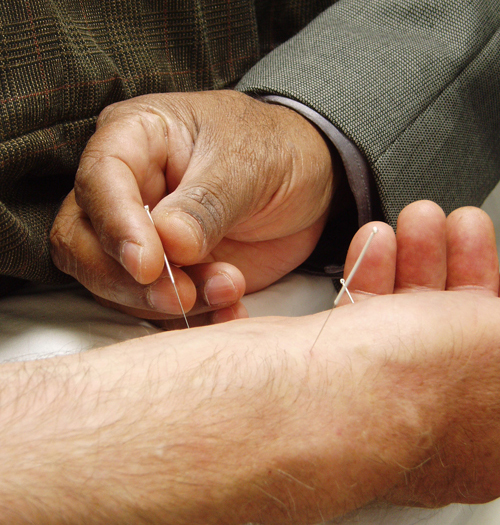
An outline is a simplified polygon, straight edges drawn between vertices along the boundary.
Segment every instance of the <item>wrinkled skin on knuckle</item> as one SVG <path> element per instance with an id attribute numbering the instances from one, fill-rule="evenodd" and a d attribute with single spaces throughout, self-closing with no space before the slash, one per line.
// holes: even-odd
<path id="1" fill-rule="evenodd" d="M 149 139 L 157 134 L 163 137 L 166 135 L 165 117 L 154 108 L 147 106 L 143 107 L 139 107 L 133 114 L 127 116 L 127 124 L 128 124 L 136 128 L 138 133 L 140 132 L 144 133 Z"/>
<path id="2" fill-rule="evenodd" d="M 71 262 L 73 258 L 72 255 L 74 247 L 73 237 L 76 226 L 76 219 L 68 214 L 60 212 L 56 218 L 50 233 L 50 249 L 52 260 L 58 269 L 74 277 L 74 266 Z"/>
<path id="3" fill-rule="evenodd" d="M 166 117 L 167 120 L 171 120 L 182 125 L 188 129 L 194 140 L 198 134 L 200 126 L 200 117 L 196 101 L 196 97 L 201 93 L 180 93 L 174 94 L 168 93 L 159 100 L 159 108 Z M 204 92 L 200 95 L 207 95 L 207 92 Z"/>
<path id="4" fill-rule="evenodd" d="M 108 187 L 100 187 L 87 180 L 85 177 L 75 179 L 75 185 L 74 189 L 75 195 L 75 202 L 80 208 L 88 212 L 87 205 L 91 206 L 92 214 L 92 224 L 95 231 L 98 235 L 102 244 L 113 252 L 117 249 L 116 245 L 116 240 L 108 231 L 108 222 L 113 219 L 113 214 L 102 204 L 108 200 L 114 196 L 113 189 Z M 100 157 L 96 157 L 94 164 L 99 169 L 105 170 L 107 159 Z M 92 203 L 88 202 L 91 198 Z"/>
<path id="5" fill-rule="evenodd" d="M 119 290 L 123 287 L 122 276 L 105 273 L 99 264 L 95 265 L 95 255 L 90 250 L 86 250 L 81 246 L 77 246 L 75 231 L 82 226 L 81 221 L 86 219 L 79 218 L 68 214 L 57 217 L 50 234 L 51 248 L 51 254 L 55 265 L 62 271 L 70 275 L 92 292 L 103 296 L 104 290 L 107 298 L 112 301 L 120 302 L 121 295 Z"/>
<path id="6" fill-rule="evenodd" d="M 194 206 L 190 211 L 191 216 L 198 222 L 203 231 L 204 235 L 207 235 L 207 229 L 217 236 L 221 236 L 224 230 L 225 225 L 230 224 L 237 212 L 237 207 L 235 206 L 230 194 L 226 190 L 223 184 L 215 180 L 209 181 L 205 180 L 203 183 L 191 188 L 187 190 L 185 195 L 193 202 L 199 204 L 199 213 Z"/>
<path id="7" fill-rule="evenodd" d="M 112 121 L 116 120 L 135 113 L 140 110 L 143 105 L 140 101 L 141 97 L 138 97 L 127 100 L 116 102 L 105 107 L 100 113 L 97 120 L 96 130 Z"/>
<path id="8" fill-rule="evenodd" d="M 76 172 L 74 184 L 74 191 L 76 204 L 82 208 L 85 204 L 85 200 L 88 191 L 92 189 L 92 181 L 89 180 L 88 173 L 91 170 L 95 170 L 103 161 L 102 155 L 98 150 L 93 148 L 92 142 L 89 142 L 89 144 L 82 155 L 79 167 Z"/>
<path id="9" fill-rule="evenodd" d="M 81 157 L 79 166 L 75 175 L 74 188 L 74 192 L 76 204 L 85 210 L 87 199 L 93 198 L 92 195 L 96 192 L 99 187 L 95 180 L 95 174 L 100 172 L 106 168 L 106 164 L 109 160 L 109 155 L 103 155 L 102 144 L 99 143 L 99 136 L 94 135 L 89 141 Z"/>
<path id="10" fill-rule="evenodd" d="M 98 117 L 96 125 L 96 129 L 98 129 L 104 125 L 109 119 L 113 117 L 113 115 L 115 112 L 119 103 L 115 103 L 105 107 L 100 113 Z"/>

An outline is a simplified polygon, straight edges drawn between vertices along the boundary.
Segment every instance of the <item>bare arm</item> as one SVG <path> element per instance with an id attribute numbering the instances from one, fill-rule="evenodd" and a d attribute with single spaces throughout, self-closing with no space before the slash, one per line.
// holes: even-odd
<path id="1" fill-rule="evenodd" d="M 495 345 L 499 337 L 497 323 L 500 305 L 497 299 L 471 296 L 473 301 L 463 301 L 469 294 L 439 293 L 382 297 L 335 311 L 315 345 L 311 346 L 325 320 L 325 313 L 298 320 L 279 319 L 239 321 L 226 326 L 159 335 L 116 345 L 100 351 L 30 363 L 3 365 L 0 370 L 2 389 L 0 483 L 1 514 L 3 523 L 235 523 L 315 522 L 341 514 L 377 498 L 383 498 L 393 486 L 404 485 L 405 474 L 451 443 L 446 457 L 458 462 L 463 454 L 452 437 L 462 430 L 478 440 L 471 454 L 475 455 L 498 434 L 498 421 L 493 416 L 499 399 L 483 394 L 499 390 Z M 482 318 L 481 351 L 473 344 Z M 492 466 L 488 490 L 497 490 L 491 484 L 498 460 Z M 462 428 L 473 412 L 476 426 Z"/>

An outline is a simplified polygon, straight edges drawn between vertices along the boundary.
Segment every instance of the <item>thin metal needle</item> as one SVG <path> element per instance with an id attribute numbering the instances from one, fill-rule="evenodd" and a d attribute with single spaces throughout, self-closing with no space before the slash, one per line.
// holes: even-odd
<path id="1" fill-rule="evenodd" d="M 354 301 L 347 287 L 346 286 L 345 290 L 352 304 Z M 345 281 L 343 278 L 339 280 L 342 285 L 345 285 Z"/>
<path id="2" fill-rule="evenodd" d="M 355 274 L 363 259 L 372 241 L 374 236 L 379 230 L 375 227 L 374 227 L 354 265 L 348 277 L 345 281 L 338 295 L 334 302 L 334 306 L 335 308 L 346 290 Z"/>
<path id="3" fill-rule="evenodd" d="M 171 269 L 169 262 L 164 251 L 164 261 L 172 284 L 178 301 L 180 307 L 186 324 L 187 328 L 190 328 L 179 294 L 177 288 Z M 149 206 L 145 204 L 144 208 L 149 218 L 154 225 L 153 219 L 149 210 Z"/>
<path id="4" fill-rule="evenodd" d="M 343 285 L 334 303 L 333 308 L 329 310 L 329 312 L 318 333 L 311 347 L 311 351 L 312 351 L 323 331 L 333 312 L 344 292 L 346 292 L 351 302 L 354 303 L 354 301 L 347 287 L 352 279 L 366 253 L 371 242 L 374 236 L 379 230 L 375 227 L 374 227 L 361 252 L 347 280 L 341 279 L 340 281 Z"/>

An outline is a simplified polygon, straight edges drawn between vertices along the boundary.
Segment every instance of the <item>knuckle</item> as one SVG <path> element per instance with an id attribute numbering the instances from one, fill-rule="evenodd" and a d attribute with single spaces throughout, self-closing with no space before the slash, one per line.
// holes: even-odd
<path id="1" fill-rule="evenodd" d="M 120 107 L 122 103 L 120 102 L 116 102 L 105 107 L 100 113 L 98 117 L 96 127 L 98 128 L 102 126 L 110 120 Z"/>
<path id="2" fill-rule="evenodd" d="M 114 103 L 104 108 L 101 112 L 98 118 L 96 128 L 97 130 L 105 126 L 117 123 L 122 126 L 140 127 L 147 130 L 153 126 L 157 129 L 158 127 L 164 127 L 164 119 L 162 113 L 153 105 L 146 102 L 133 99 Z"/>
<path id="3" fill-rule="evenodd" d="M 94 187 L 99 186 L 98 182 L 99 175 L 106 168 L 105 164 L 108 158 L 104 151 L 100 142 L 100 134 L 98 131 L 89 141 L 83 153 L 77 170 L 75 175 L 74 186 L 75 199 L 78 205 L 83 207 L 84 199 L 88 191 L 91 191 Z"/>
<path id="4" fill-rule="evenodd" d="M 190 209 L 190 214 L 195 218 L 206 234 L 208 230 L 219 234 L 228 224 L 232 222 L 234 214 L 233 203 L 224 185 L 216 181 L 204 181 L 204 185 L 199 185 L 186 191 L 186 197 L 191 201 L 199 205 Z M 195 210 L 199 210 L 198 214 Z"/>
<path id="5" fill-rule="evenodd" d="M 75 176 L 74 185 L 74 194 L 76 204 L 81 208 L 87 211 L 90 203 L 88 201 L 95 198 L 94 194 L 99 192 L 99 185 L 96 184 L 97 178 L 91 174 L 101 172 L 105 167 L 101 168 L 100 165 L 104 163 L 104 159 L 94 152 L 90 150 L 85 152 Z"/>
<path id="6" fill-rule="evenodd" d="M 86 189 L 86 186 L 84 178 L 83 179 L 81 175 L 79 175 L 80 170 L 77 170 L 74 183 L 74 188 L 75 201 L 78 206 L 83 207 L 83 205 L 82 198 L 85 193 Z"/>
<path id="7" fill-rule="evenodd" d="M 73 240 L 74 236 L 74 231 L 76 226 L 75 221 L 70 219 L 66 214 L 60 214 L 55 220 L 50 233 L 50 250 L 52 259 L 57 268 L 64 272 L 69 274 L 75 277 L 73 267 L 71 263 L 74 244 Z"/>

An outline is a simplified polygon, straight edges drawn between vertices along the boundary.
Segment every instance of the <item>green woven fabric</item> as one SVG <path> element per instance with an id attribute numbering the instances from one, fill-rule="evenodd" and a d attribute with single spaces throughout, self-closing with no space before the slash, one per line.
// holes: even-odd
<path id="1" fill-rule="evenodd" d="M 259 62 L 242 80 L 237 89 L 248 92 L 278 94 L 295 99 L 313 108 L 329 120 L 355 143 L 366 157 L 375 177 L 384 214 L 393 226 L 400 210 L 411 201 L 427 198 L 437 202 L 448 212 L 461 205 L 480 205 L 499 179 L 500 171 L 500 0 L 449 0 L 420 2 L 408 0 L 341 0 L 317 17 L 305 30 Z"/>

